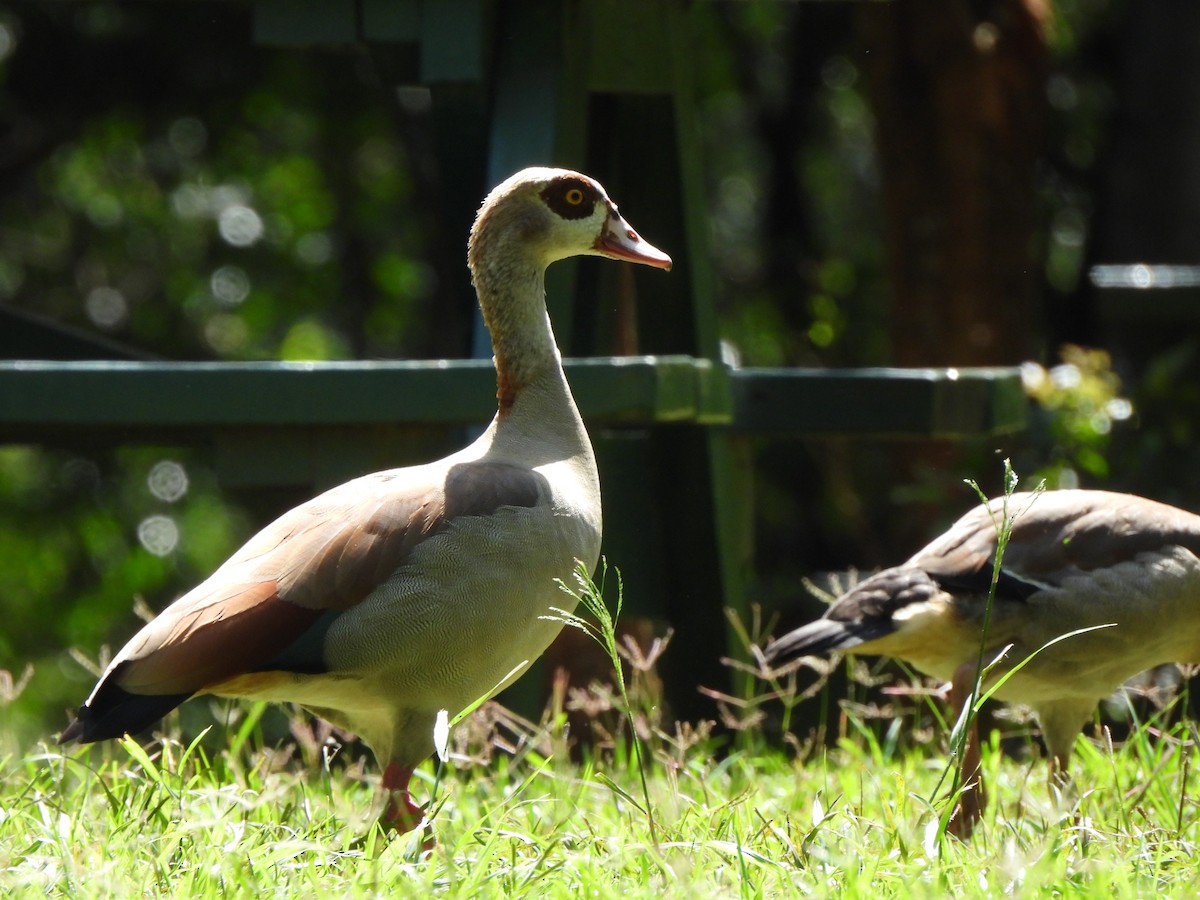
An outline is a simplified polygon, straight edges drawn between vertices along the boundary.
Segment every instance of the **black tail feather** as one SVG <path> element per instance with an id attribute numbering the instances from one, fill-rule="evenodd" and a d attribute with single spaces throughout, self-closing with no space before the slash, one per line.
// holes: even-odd
<path id="1" fill-rule="evenodd" d="M 151 727 L 165 715 L 191 697 L 190 693 L 159 695 L 144 695 L 131 693 L 116 685 L 110 678 L 87 703 L 80 707 L 75 718 L 58 737 L 59 745 L 77 740 L 82 743 L 89 743 L 138 733 Z"/>
<path id="2" fill-rule="evenodd" d="M 837 650 L 849 649 L 864 642 L 865 638 L 845 623 L 822 618 L 773 640 L 764 650 L 765 659 L 772 665 L 781 665 L 799 657 L 820 655 Z"/>

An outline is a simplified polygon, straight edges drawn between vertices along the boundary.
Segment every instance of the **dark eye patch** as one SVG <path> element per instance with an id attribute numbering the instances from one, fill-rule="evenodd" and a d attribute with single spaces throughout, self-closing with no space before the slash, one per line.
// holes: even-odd
<path id="1" fill-rule="evenodd" d="M 592 215 L 596 202 L 601 198 L 593 185 L 577 178 L 567 177 L 555 180 L 542 190 L 540 196 L 550 209 L 563 218 L 572 220 L 586 218 Z"/>

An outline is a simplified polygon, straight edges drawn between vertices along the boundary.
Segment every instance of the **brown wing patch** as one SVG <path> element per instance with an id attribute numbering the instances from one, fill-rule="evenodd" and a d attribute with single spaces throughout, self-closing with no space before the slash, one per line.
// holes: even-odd
<path id="1" fill-rule="evenodd" d="M 1057 558 L 1078 570 L 1087 571 L 1104 568 L 1133 559 L 1141 553 L 1160 552 L 1170 546 L 1183 546 L 1200 556 L 1200 517 L 1168 505 L 1133 495 L 1081 490 L 1079 508 L 1056 511 L 1047 544 L 1055 545 Z M 1057 559 L 1046 560 L 1032 560 L 1028 565 L 1052 565 Z"/>
<path id="2" fill-rule="evenodd" d="M 532 507 L 547 493 L 543 476 L 526 468 L 507 464 L 474 462 L 454 465 L 446 473 L 443 484 L 418 497 L 363 496 L 350 510 L 322 511 L 278 547 L 279 596 L 303 606 L 346 610 L 364 599 L 403 564 L 415 547 L 460 516 L 488 516 L 505 506 Z"/>
<path id="3" fill-rule="evenodd" d="M 399 501 L 386 497 L 364 497 L 349 510 L 315 513 L 301 529 L 281 543 L 268 564 L 277 570 L 280 597 L 302 606 L 323 609 L 347 609 L 361 601 L 398 568 L 416 545 L 444 526 L 444 498 L 439 490 L 430 492 L 414 504 L 409 497 Z"/>
<path id="4" fill-rule="evenodd" d="M 1008 504 L 1009 515 L 1017 514 L 1003 561 L 1004 568 L 1020 577 L 1050 581 L 1075 573 L 1102 569 L 1172 545 L 1184 546 L 1200 556 L 1200 518 L 1177 508 L 1132 495 L 1097 491 L 1048 491 L 1034 499 L 1028 494 L 1013 495 Z M 992 517 L 981 507 L 974 508 L 909 561 L 935 575 L 967 575 L 990 569 L 996 548 L 996 535 Z M 992 501 L 993 514 L 999 517 L 999 501 Z"/>
<path id="5" fill-rule="evenodd" d="M 274 656 L 298 638 L 323 614 L 322 610 L 305 608 L 278 598 L 271 584 L 246 586 L 227 604 L 174 614 L 171 607 L 145 628 L 131 643 L 126 660 L 113 674 L 118 685 L 132 694 L 172 694 L 198 691 L 248 669 Z"/>

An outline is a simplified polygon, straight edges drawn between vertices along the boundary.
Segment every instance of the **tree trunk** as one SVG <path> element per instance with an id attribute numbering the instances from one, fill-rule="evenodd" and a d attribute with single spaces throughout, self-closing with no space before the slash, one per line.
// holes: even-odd
<path id="1" fill-rule="evenodd" d="M 1015 364 L 1034 353 L 1042 324 L 1037 295 L 1040 263 L 1034 251 L 1036 202 L 1034 180 L 1044 135 L 1046 54 L 1044 31 L 1048 15 L 1044 0 L 997 0 L 987 3 L 958 0 L 899 0 L 864 5 L 858 23 L 864 47 L 868 91 L 877 125 L 891 297 L 892 361 L 905 366 Z"/>

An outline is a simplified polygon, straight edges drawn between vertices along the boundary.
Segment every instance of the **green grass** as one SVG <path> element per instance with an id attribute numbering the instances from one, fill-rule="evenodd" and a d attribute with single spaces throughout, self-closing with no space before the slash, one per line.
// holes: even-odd
<path id="1" fill-rule="evenodd" d="M 652 827 L 645 810 L 638 767 L 620 745 L 606 762 L 572 763 L 553 724 L 527 738 L 515 755 L 494 752 L 484 738 L 458 736 L 458 760 L 437 776 L 429 763 L 413 783 L 419 803 L 434 797 L 436 848 L 425 858 L 414 857 L 409 840 L 375 841 L 369 828 L 379 809 L 374 776 L 357 774 L 358 766 L 301 765 L 264 749 L 209 755 L 169 739 L 147 752 L 132 741 L 63 754 L 47 747 L 0 762 L 0 891 L 6 896 L 288 896 L 610 897 L 943 896 L 947 895 L 1194 896 L 1199 889 L 1200 819 L 1189 765 L 1190 732 L 1180 728 L 1163 739 L 1135 738 L 1115 751 L 1081 740 L 1075 766 L 1081 794 L 1073 810 L 1059 811 L 1045 785 L 1045 767 L 984 752 L 991 802 L 981 827 L 968 845 L 938 834 L 938 815 L 949 799 L 936 793 L 945 758 L 927 749 L 890 753 L 865 727 L 851 730 L 855 738 L 800 762 L 744 734 L 741 749 L 718 756 L 703 740 L 692 746 L 660 734 L 647 739 L 646 789 L 654 812 Z"/>
<path id="2" fill-rule="evenodd" d="M 1190 757 L 1197 733 L 1190 722 L 1164 727 L 1165 712 L 1120 746 L 1080 739 L 1073 764 L 1077 794 L 1065 800 L 1050 796 L 1044 762 L 1026 762 L 1001 753 L 997 736 L 983 754 L 989 805 L 970 842 L 944 834 L 952 799 L 945 716 L 924 698 L 892 700 L 872 717 L 855 696 L 876 678 L 857 660 L 840 740 L 829 750 L 816 740 L 769 745 L 770 709 L 783 723 L 820 684 L 800 694 L 797 673 L 759 687 L 774 697 L 722 698 L 730 720 L 741 719 L 740 730 L 720 743 L 703 727 L 665 730 L 650 668 L 662 645 L 645 656 L 623 648 L 599 592 L 583 577 L 568 589 L 596 623 L 562 616 L 593 635 L 611 658 L 626 657 L 628 676 L 585 697 L 599 739 L 587 761 L 572 761 L 562 723 L 574 697 L 557 696 L 540 724 L 525 722 L 489 702 L 452 731 L 449 766 L 426 763 L 413 779 L 414 798 L 431 812 L 435 849 L 424 855 L 411 835 L 386 840 L 373 825 L 382 805 L 377 772 L 364 751 L 325 752 L 328 730 L 293 723 L 294 742 L 281 749 L 263 748 L 263 706 L 226 707 L 225 724 L 186 745 L 170 735 L 145 745 L 129 740 L 66 752 L 44 744 L 25 754 L 12 748 L 16 738 L 0 734 L 0 897 L 430 896 L 484 898 L 664 898 L 1037 896 L 1194 897 L 1200 890 L 1200 818 Z"/>

